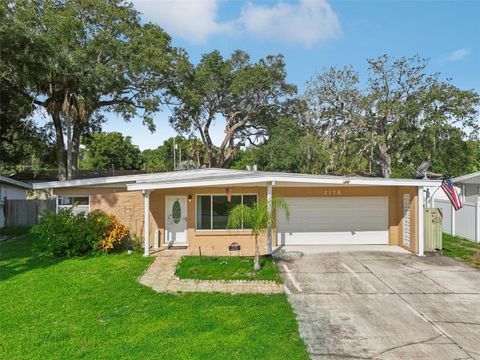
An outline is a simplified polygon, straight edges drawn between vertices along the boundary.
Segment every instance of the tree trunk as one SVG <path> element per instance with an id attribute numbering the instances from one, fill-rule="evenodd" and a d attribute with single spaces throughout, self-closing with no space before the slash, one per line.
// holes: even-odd
<path id="1" fill-rule="evenodd" d="M 255 235 L 255 249 L 254 266 L 254 270 L 257 271 L 261 269 L 259 259 L 259 252 L 258 239 L 258 235 Z"/>
<path id="2" fill-rule="evenodd" d="M 55 140 L 58 175 L 59 180 L 67 180 L 67 167 L 66 160 L 65 147 L 63 135 L 63 130 L 60 116 L 60 112 L 54 110 L 51 114 L 54 125 L 55 130 L 55 134 L 56 142 Z"/>
<path id="3" fill-rule="evenodd" d="M 82 134 L 82 127 L 78 119 L 73 125 L 73 131 L 71 139 L 70 150 L 68 161 L 67 170 L 69 179 L 74 179 L 77 175 L 79 154 L 80 138 Z"/>
<path id="4" fill-rule="evenodd" d="M 388 152 L 388 146 L 385 144 L 379 144 L 379 146 L 380 158 L 379 163 L 381 167 L 383 177 L 386 178 L 390 178 L 392 173 L 391 166 L 391 158 Z"/>
<path id="5" fill-rule="evenodd" d="M 68 180 L 72 179 L 71 168 L 72 158 L 72 121 L 71 117 L 67 114 L 68 115 L 64 115 L 65 120 L 66 132 L 67 150 L 66 148 L 67 155 L 67 159 L 66 161 L 67 165 L 67 178 Z"/>
<path id="6" fill-rule="evenodd" d="M 216 155 L 214 152 L 214 150 L 211 150 L 207 148 L 208 157 L 209 161 L 209 163 L 208 167 L 213 168 L 219 167 L 218 160 Z"/>

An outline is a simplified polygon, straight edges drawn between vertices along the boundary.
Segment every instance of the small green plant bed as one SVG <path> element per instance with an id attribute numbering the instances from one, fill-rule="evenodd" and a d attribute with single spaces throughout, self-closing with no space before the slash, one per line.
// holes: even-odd
<path id="1" fill-rule="evenodd" d="M 457 237 L 446 234 L 443 234 L 443 253 L 448 256 L 464 262 L 476 268 L 480 269 L 480 244 Z"/>
<path id="2" fill-rule="evenodd" d="M 14 237 L 23 235 L 28 234 L 31 228 L 30 227 L 22 226 L 6 226 L 8 227 L 0 228 L 0 236 L 5 236 Z"/>
<path id="3" fill-rule="evenodd" d="M 260 258 L 261 269 L 258 271 L 253 270 L 253 257 L 210 257 L 188 256 L 182 258 L 177 267 L 176 274 L 179 278 L 186 279 L 209 280 L 270 280 L 281 284 L 281 279 L 276 265 L 271 258 L 265 257 Z"/>

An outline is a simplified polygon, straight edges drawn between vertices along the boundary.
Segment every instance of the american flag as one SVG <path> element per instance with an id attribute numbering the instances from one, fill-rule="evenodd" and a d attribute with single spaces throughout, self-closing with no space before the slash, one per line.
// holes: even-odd
<path id="1" fill-rule="evenodd" d="M 450 201 L 455 210 L 456 211 L 457 211 L 463 207 L 462 202 L 454 186 L 453 182 L 449 179 L 443 181 L 441 187 Z"/>

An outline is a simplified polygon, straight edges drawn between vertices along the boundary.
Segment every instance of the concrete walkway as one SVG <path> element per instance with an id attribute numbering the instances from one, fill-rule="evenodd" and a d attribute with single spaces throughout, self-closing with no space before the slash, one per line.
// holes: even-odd
<path id="1" fill-rule="evenodd" d="M 253 281 L 249 280 L 217 281 L 190 280 L 180 279 L 175 276 L 175 270 L 178 262 L 184 254 L 182 251 L 175 250 L 173 251 L 163 251 L 159 252 L 154 262 L 138 280 L 142 284 L 151 287 L 158 292 L 174 293 L 179 292 L 215 292 L 236 294 L 247 293 L 256 293 L 267 294 L 284 293 L 283 285 L 272 281 Z"/>

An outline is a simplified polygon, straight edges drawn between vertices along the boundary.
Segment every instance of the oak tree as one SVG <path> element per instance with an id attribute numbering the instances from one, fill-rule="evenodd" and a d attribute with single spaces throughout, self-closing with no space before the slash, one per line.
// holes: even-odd
<path id="1" fill-rule="evenodd" d="M 185 67 L 177 91 L 179 104 L 173 108 L 172 115 L 170 121 L 174 128 L 181 133 L 195 135 L 199 137 L 206 149 L 209 167 L 224 167 L 230 162 L 236 151 L 247 145 L 256 145 L 264 139 L 268 132 L 269 125 L 281 116 L 288 108 L 289 101 L 296 92 L 296 87 L 286 82 L 286 75 L 285 64 L 281 55 L 275 56 L 269 56 L 256 62 L 252 62 L 248 54 L 242 51 L 237 50 L 226 60 L 216 51 L 203 55 L 198 65 Z M 216 122 L 224 123 L 224 136 L 220 143 L 215 144 L 212 138 L 211 130 Z"/>
<path id="2" fill-rule="evenodd" d="M 323 73 L 315 75 L 307 86 L 305 96 L 309 106 L 307 124 L 315 128 L 332 155 L 331 168 L 338 168 L 338 160 L 348 151 L 355 155 L 350 158 L 354 166 L 361 163 L 361 159 L 368 159 L 370 163 L 379 167 L 383 176 L 387 178 L 392 175 L 392 169 L 400 164 L 405 168 L 409 167 L 409 151 L 421 142 L 425 160 L 432 160 L 436 153 L 436 147 L 447 133 L 460 131 L 463 138 L 476 136 L 478 132 L 478 107 L 480 103 L 480 97 L 475 91 L 459 89 L 448 80 L 441 80 L 439 74 L 432 74 L 427 71 L 428 61 L 419 57 L 393 59 L 385 54 L 378 58 L 368 60 L 369 68 L 367 85 L 362 88 L 359 76 L 351 67 L 340 69 L 332 68 Z"/>
<path id="3" fill-rule="evenodd" d="M 34 104 L 42 108 L 48 116 L 54 130 L 59 178 L 74 178 L 77 167 L 81 135 L 98 130 L 105 119 L 105 112 L 115 112 L 128 121 L 139 115 L 150 130 L 154 131 L 153 114 L 161 109 L 168 96 L 175 65 L 182 57 L 181 53 L 171 46 L 170 37 L 158 26 L 150 23 L 141 24 L 138 13 L 129 2 L 121 0 L 27 0 L 23 1 L 7 1 L 10 10 L 7 21 L 24 24 L 26 34 L 32 42 L 41 42 L 46 54 L 43 60 L 42 68 L 30 91 Z M 8 34 L 2 41 L 10 41 Z"/>

